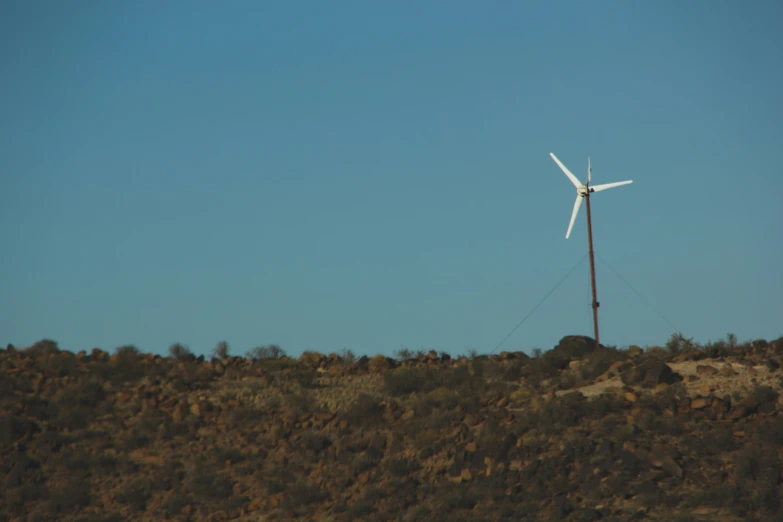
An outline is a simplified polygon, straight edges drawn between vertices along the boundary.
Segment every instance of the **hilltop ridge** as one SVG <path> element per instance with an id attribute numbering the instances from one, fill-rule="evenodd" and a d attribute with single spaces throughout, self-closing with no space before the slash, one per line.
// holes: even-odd
<path id="1" fill-rule="evenodd" d="M 551 350 L 533 356 L 520 352 L 454 357 L 435 351 L 371 357 L 306 352 L 294 360 L 273 349 L 256 350 L 253 357 L 195 357 L 181 345 L 167 357 L 141 353 L 128 345 L 111 354 L 97 349 L 75 353 L 60 350 L 54 341 L 42 341 L 21 351 L 11 347 L 0 351 L 0 521 L 239 520 L 564 520 L 577 522 L 636 519 L 678 521 L 782 520 L 783 419 L 780 391 L 783 380 L 783 339 L 738 344 L 734 338 L 702 346 L 675 334 L 664 347 L 596 350 L 590 337 L 566 336 Z"/>

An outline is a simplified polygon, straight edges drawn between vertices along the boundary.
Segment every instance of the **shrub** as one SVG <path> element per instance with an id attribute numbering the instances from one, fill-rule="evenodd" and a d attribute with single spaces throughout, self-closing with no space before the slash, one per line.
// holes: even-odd
<path id="1" fill-rule="evenodd" d="M 408 361 L 416 359 L 416 354 L 407 348 L 402 348 L 393 352 L 395 357 L 402 361 Z"/>
<path id="2" fill-rule="evenodd" d="M 189 361 L 195 359 L 194 355 L 191 351 L 187 346 L 180 343 L 173 343 L 169 348 L 169 355 L 173 358 L 178 361 Z"/>
<path id="3" fill-rule="evenodd" d="M 78 369 L 79 364 L 74 355 L 69 352 L 59 352 L 57 353 L 53 353 L 45 362 L 43 366 L 44 373 L 49 377 L 64 377 L 70 375 L 74 375 Z"/>
<path id="4" fill-rule="evenodd" d="M 393 396 L 398 396 L 408 394 L 414 392 L 422 393 L 434 389 L 433 377 L 433 371 L 428 368 L 399 368 L 385 372 L 383 375 L 385 392 Z"/>
<path id="5" fill-rule="evenodd" d="M 376 424 L 382 420 L 383 407 L 379 401 L 373 397 L 365 393 L 361 393 L 350 407 L 349 411 L 343 412 L 341 416 L 350 423 L 355 425 L 368 426 Z"/>
<path id="6" fill-rule="evenodd" d="M 369 364 L 369 370 L 372 372 L 379 373 L 389 369 L 390 365 L 386 357 L 380 354 L 378 354 L 370 359 Z"/>
<path id="7" fill-rule="evenodd" d="M 777 400 L 778 396 L 779 396 L 777 391 L 770 387 L 765 385 L 760 385 L 762 386 L 758 386 L 751 391 L 751 395 L 755 401 L 756 401 L 760 404 L 773 403 Z"/>
<path id="8" fill-rule="evenodd" d="M 628 359 L 628 353 L 612 348 L 604 347 L 589 355 L 585 363 L 579 369 L 579 378 L 582 380 L 591 380 L 596 378 L 608 370 L 612 364 L 618 361 L 623 361 Z"/>
<path id="9" fill-rule="evenodd" d="M 7 490 L 4 500 L 7 507 L 11 514 L 18 516 L 23 516 L 26 506 L 29 507 L 32 503 L 49 498 L 49 491 L 45 484 L 28 483 L 23 484 L 18 488 L 11 490 Z"/>
<path id="10" fill-rule="evenodd" d="M 299 361 L 304 364 L 310 366 L 317 366 L 325 359 L 324 355 L 318 352 L 314 351 L 305 351 L 299 356 Z"/>
<path id="11" fill-rule="evenodd" d="M 110 374 L 103 376 L 111 379 L 115 384 L 138 379 L 145 375 L 145 368 L 138 349 L 133 345 L 125 345 L 115 349 L 116 363 L 110 368 Z"/>
<path id="12" fill-rule="evenodd" d="M 35 357 L 47 354 L 56 354 L 60 352 L 60 349 L 57 342 L 49 339 L 43 339 L 24 349 L 24 353 L 29 355 Z"/>
<path id="13" fill-rule="evenodd" d="M 325 497 L 325 496 L 319 487 L 308 482 L 302 481 L 298 481 L 297 483 L 287 489 L 287 495 L 286 502 L 289 506 L 294 507 L 304 506 L 313 503 L 322 501 Z"/>
<path id="14" fill-rule="evenodd" d="M 164 509 L 167 515 L 172 516 L 179 514 L 183 508 L 192 502 L 184 495 L 175 493 L 168 496 L 164 502 Z"/>
<path id="15" fill-rule="evenodd" d="M 672 354 L 677 354 L 682 352 L 688 353 L 698 350 L 698 345 L 693 342 L 693 338 L 685 338 L 682 333 L 678 332 L 671 335 L 667 341 L 665 347 L 668 352 Z"/>
<path id="16" fill-rule="evenodd" d="M 220 341 L 213 350 L 212 355 L 213 358 L 221 360 L 226 359 L 229 355 L 230 347 L 227 341 Z"/>
<path id="17" fill-rule="evenodd" d="M 47 507 L 50 514 L 54 515 L 70 513 L 81 507 L 89 505 L 91 500 L 89 492 L 88 486 L 77 479 L 69 481 L 62 487 L 50 490 L 49 500 Z"/>
<path id="18" fill-rule="evenodd" d="M 300 441 L 305 449 L 313 452 L 318 453 L 328 448 L 333 442 L 325 435 L 312 431 L 308 430 L 301 435 Z"/>
<path id="19" fill-rule="evenodd" d="M 355 363 L 356 361 L 356 357 L 354 353 L 350 350 L 346 349 L 343 349 L 341 353 L 341 358 L 343 363 L 347 365 L 351 365 Z"/>
<path id="20" fill-rule="evenodd" d="M 286 352 L 277 345 L 270 345 L 253 347 L 247 354 L 247 357 L 258 360 L 278 360 L 286 356 Z"/>
<path id="21" fill-rule="evenodd" d="M 396 458 L 388 460 L 385 464 L 386 469 L 391 475 L 399 477 L 408 475 L 416 471 L 419 467 L 417 464 L 409 459 L 402 457 L 404 458 Z"/>
<path id="22" fill-rule="evenodd" d="M 313 368 L 299 366 L 295 366 L 291 374 L 291 378 L 303 388 L 310 388 L 314 386 L 316 381 L 317 373 Z"/>
<path id="23" fill-rule="evenodd" d="M 226 474 L 203 462 L 197 462 L 189 471 L 185 484 L 189 491 L 205 500 L 222 500 L 232 495 L 233 491 L 233 485 L 230 477 Z"/>
<path id="24" fill-rule="evenodd" d="M 246 458 L 240 450 L 235 448 L 222 448 L 217 451 L 216 458 L 218 462 L 222 462 L 229 461 L 233 464 L 240 462 Z"/>
<path id="25" fill-rule="evenodd" d="M 316 404 L 313 396 L 309 393 L 303 391 L 302 393 L 288 393 L 283 398 L 283 402 L 288 409 L 296 416 L 314 412 L 316 409 Z"/>
<path id="26" fill-rule="evenodd" d="M 5 414 L 0 417 L 0 446 L 6 447 L 10 447 L 12 443 L 19 439 L 31 436 L 41 431 L 38 424 L 20 416 L 14 416 Z"/>
<path id="27" fill-rule="evenodd" d="M 151 497 L 152 486 L 149 480 L 143 477 L 139 477 L 134 479 L 125 486 L 120 493 L 115 496 L 116 501 L 123 504 L 129 505 L 133 512 L 145 510 L 146 502 Z"/>

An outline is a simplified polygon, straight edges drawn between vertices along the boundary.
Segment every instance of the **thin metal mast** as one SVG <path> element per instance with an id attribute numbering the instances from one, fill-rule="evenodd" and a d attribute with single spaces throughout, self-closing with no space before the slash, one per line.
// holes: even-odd
<path id="1" fill-rule="evenodd" d="M 591 173 L 590 161 L 588 157 L 588 179 L 586 185 L 586 192 L 585 196 L 586 202 L 586 212 L 588 232 L 589 254 L 591 277 L 592 297 L 593 319 L 594 324 L 595 342 L 596 351 L 600 348 L 599 338 L 598 311 L 599 303 L 597 299 L 596 283 L 594 261 L 594 254 L 592 234 L 590 196 L 591 191 L 589 186 Z"/>

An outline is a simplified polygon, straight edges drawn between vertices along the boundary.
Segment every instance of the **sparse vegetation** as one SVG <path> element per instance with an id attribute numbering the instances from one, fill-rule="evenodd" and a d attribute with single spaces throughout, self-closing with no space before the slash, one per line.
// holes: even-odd
<path id="1" fill-rule="evenodd" d="M 569 335 L 549 351 L 528 356 L 520 352 L 452 358 L 445 353 L 398 351 L 394 358 L 308 352 L 291 359 L 276 345 L 256 347 L 244 358 L 230 356 L 227 343 L 217 345 L 209 362 L 174 344 L 167 358 L 143 353 L 130 344 L 110 354 L 98 350 L 74 355 L 46 339 L 24 350 L 0 350 L 0 521 L 34 520 L 92 521 L 150 519 L 239 519 L 263 514 L 281 520 L 429 520 L 444 516 L 459 520 L 704 520 L 703 511 L 715 519 L 776 520 L 783 518 L 781 371 L 783 340 L 743 343 L 732 336 L 703 345 L 676 333 L 664 348 L 623 350 L 608 345 L 596 349 L 590 338 Z"/>
<path id="2" fill-rule="evenodd" d="M 226 341 L 220 341 L 213 350 L 212 355 L 213 358 L 219 360 L 224 360 L 229 356 L 230 352 L 230 344 Z"/>
<path id="3" fill-rule="evenodd" d="M 277 345 L 271 344 L 272 345 L 259 346 L 252 348 L 247 354 L 248 358 L 260 360 L 279 360 L 287 355 L 285 351 Z"/>
<path id="4" fill-rule="evenodd" d="M 178 361 L 189 361 L 194 359 L 193 353 L 191 351 L 188 347 L 180 343 L 173 343 L 169 348 L 169 355 L 173 358 Z"/>

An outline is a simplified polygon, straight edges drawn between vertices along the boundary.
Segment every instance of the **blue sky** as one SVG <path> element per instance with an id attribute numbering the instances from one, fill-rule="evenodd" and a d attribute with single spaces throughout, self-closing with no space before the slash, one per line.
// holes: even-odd
<path id="1" fill-rule="evenodd" d="M 783 4 L 771 1 L 549 2 L 233 2 L 2 2 L 0 20 L 0 342 L 24 346 L 48 337 L 70 351 L 135 343 L 143 351 L 164 353 L 172 342 L 181 342 L 205 354 L 224 338 L 238 355 L 259 344 L 277 343 L 293 356 L 307 350 L 390 354 L 402 347 L 489 353 L 588 251 L 584 210 L 569 240 L 564 238 L 576 191 L 548 156 L 552 151 L 582 179 L 591 155 L 594 184 L 633 179 L 635 184 L 598 194 L 592 199 L 602 343 L 622 346 L 663 344 L 675 327 L 700 342 L 734 333 L 742 340 L 783 335 L 782 275 L 783 171 Z M 586 260 L 503 345 L 501 350 L 549 349 L 565 334 L 591 334 L 588 264 Z M 613 273 L 611 267 L 668 319 L 669 325 Z"/>

